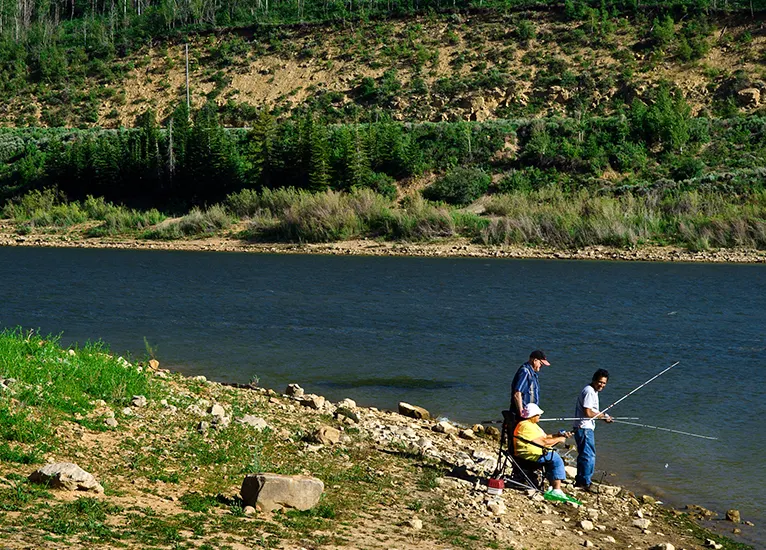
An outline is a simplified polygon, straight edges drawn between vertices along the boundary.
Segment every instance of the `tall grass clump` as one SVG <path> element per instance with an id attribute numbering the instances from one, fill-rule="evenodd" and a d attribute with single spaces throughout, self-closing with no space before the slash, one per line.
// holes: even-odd
<path id="1" fill-rule="evenodd" d="M 179 219 L 143 233 L 144 238 L 153 239 L 172 240 L 186 237 L 212 235 L 221 230 L 229 228 L 232 223 L 232 217 L 222 205 L 214 205 L 205 210 L 195 207 L 186 215 Z"/>
<path id="2" fill-rule="evenodd" d="M 481 232 L 481 240 L 488 244 L 528 244 L 567 248 L 597 245 L 629 247 L 644 243 L 669 244 L 682 246 L 692 250 L 704 250 L 717 247 L 737 247 L 766 248 L 766 193 L 758 192 L 736 199 L 719 192 L 701 192 L 696 190 L 670 193 L 650 192 L 637 195 L 630 193 L 615 196 L 603 195 L 586 190 L 570 193 L 557 189 L 548 188 L 530 192 L 518 192 L 492 197 L 485 207 L 492 220 Z"/>
<path id="3" fill-rule="evenodd" d="M 11 388 L 15 398 L 29 405 L 48 407 L 66 413 L 85 413 L 92 409 L 91 401 L 101 399 L 113 405 L 126 405 L 133 395 L 144 395 L 148 397 L 154 392 L 151 380 L 147 374 L 123 359 L 112 357 L 102 343 L 88 344 L 82 348 L 66 350 L 60 346 L 58 337 L 42 337 L 33 333 L 24 333 L 19 329 L 0 331 L 0 376 L 18 380 Z"/>

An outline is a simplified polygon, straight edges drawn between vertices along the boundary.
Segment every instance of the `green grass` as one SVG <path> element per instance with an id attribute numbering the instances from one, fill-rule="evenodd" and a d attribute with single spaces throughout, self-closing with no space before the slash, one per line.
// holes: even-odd
<path id="1" fill-rule="evenodd" d="M 144 395 L 148 398 L 154 395 L 154 385 L 150 376 L 121 358 L 113 357 L 103 343 L 90 343 L 81 348 L 63 349 L 59 344 L 59 337 L 51 336 L 43 337 L 33 332 L 25 333 L 18 329 L 7 329 L 0 332 L 0 375 L 15 378 L 18 382 L 11 388 L 15 397 L 28 405 L 45 407 L 69 414 L 86 413 L 93 409 L 92 401 L 100 399 L 113 406 L 127 405 L 133 395 Z M 31 430 L 29 423 L 19 416 L 15 421 Z M 14 413 L 6 412 L 6 416 Z"/>

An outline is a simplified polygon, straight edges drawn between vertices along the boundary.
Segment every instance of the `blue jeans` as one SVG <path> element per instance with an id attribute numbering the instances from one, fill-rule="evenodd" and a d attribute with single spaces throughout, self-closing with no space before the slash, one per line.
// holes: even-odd
<path id="1" fill-rule="evenodd" d="M 591 484 L 593 472 L 595 467 L 596 457 L 595 441 L 594 430 L 581 428 L 577 428 L 574 433 L 574 436 L 578 451 L 577 466 L 577 474 L 575 480 L 576 485 L 582 485 L 587 486 Z"/>
<path id="2" fill-rule="evenodd" d="M 544 468 L 546 476 L 550 482 L 557 480 L 562 480 L 566 479 L 566 474 L 563 459 L 554 451 L 549 451 L 536 461 L 539 463 L 544 464 Z"/>

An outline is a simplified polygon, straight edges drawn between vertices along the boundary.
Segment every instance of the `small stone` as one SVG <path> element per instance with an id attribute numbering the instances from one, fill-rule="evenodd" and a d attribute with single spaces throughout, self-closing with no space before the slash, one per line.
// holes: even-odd
<path id="1" fill-rule="evenodd" d="M 507 510 L 506 506 L 503 500 L 497 499 L 490 499 L 487 503 L 487 509 L 495 516 L 500 516 L 505 514 Z"/>
<path id="2" fill-rule="evenodd" d="M 336 406 L 338 408 L 352 409 L 356 409 L 357 405 L 355 401 L 351 399 L 347 398 L 345 398 L 337 403 Z"/>
<path id="3" fill-rule="evenodd" d="M 585 531 L 591 531 L 595 529 L 593 522 L 589 520 L 581 520 L 578 524 L 579 527 Z"/>
<path id="4" fill-rule="evenodd" d="M 337 429 L 329 426 L 322 426 L 313 434 L 312 439 L 316 442 L 325 445 L 334 445 L 339 443 L 340 441 L 341 432 Z"/>
<path id="5" fill-rule="evenodd" d="M 587 548 L 591 548 L 594 547 L 594 543 L 587 539 L 583 541 L 582 545 Z"/>
<path id="6" fill-rule="evenodd" d="M 141 395 L 137 395 L 132 397 L 131 406 L 139 408 L 144 407 L 146 406 L 148 402 L 145 396 Z"/>
<path id="7" fill-rule="evenodd" d="M 651 525 L 651 521 L 647 519 L 635 519 L 632 523 L 633 526 L 643 530 L 646 529 Z"/>
<path id="8" fill-rule="evenodd" d="M 733 509 L 731 509 L 726 512 L 726 519 L 734 523 L 740 523 L 741 519 L 740 513 L 739 510 Z"/>
<path id="9" fill-rule="evenodd" d="M 431 428 L 434 432 L 446 434 L 455 434 L 459 432 L 459 429 L 448 421 L 440 421 Z"/>
<path id="10" fill-rule="evenodd" d="M 288 384 L 285 391 L 286 395 L 298 398 L 302 397 L 305 393 L 303 388 L 297 384 Z"/>
<path id="11" fill-rule="evenodd" d="M 243 510 L 244 515 L 246 516 L 250 516 L 255 515 L 256 511 L 255 507 L 251 506 L 245 506 Z"/>
<path id="12" fill-rule="evenodd" d="M 114 417 L 110 417 L 105 420 L 105 424 L 110 427 L 115 428 L 119 425 L 117 421 Z"/>
<path id="13" fill-rule="evenodd" d="M 236 422 L 242 424 L 252 427 L 258 430 L 262 430 L 268 427 L 267 423 L 263 418 L 248 414 L 241 417 L 235 419 Z"/>
<path id="14" fill-rule="evenodd" d="M 210 423 L 206 421 L 201 421 L 197 426 L 197 431 L 202 434 L 206 433 L 210 428 Z"/>
<path id="15" fill-rule="evenodd" d="M 642 498 L 642 503 L 652 505 L 656 503 L 656 500 L 652 497 L 648 495 L 643 495 Z"/>
<path id="16" fill-rule="evenodd" d="M 651 549 L 649 550 L 675 550 L 675 548 L 673 544 L 667 542 L 663 542 L 651 547 Z"/>
<path id="17" fill-rule="evenodd" d="M 607 536 L 602 539 L 606 542 L 612 543 L 616 543 L 616 539 L 613 539 L 615 538 L 611 536 Z"/>
<path id="18" fill-rule="evenodd" d="M 723 545 L 715 542 L 713 539 L 706 539 L 705 546 L 708 547 L 712 548 L 715 550 L 721 550 L 723 547 Z"/>
<path id="19" fill-rule="evenodd" d="M 69 349 L 68 351 L 68 355 L 71 356 L 75 356 L 76 354 L 75 350 L 73 349 Z"/>
<path id="20" fill-rule="evenodd" d="M 465 430 L 460 430 L 459 434 L 458 434 L 460 438 L 473 441 L 477 439 L 472 429 L 463 429 Z"/>
<path id="21" fill-rule="evenodd" d="M 411 528 L 415 530 L 420 530 L 424 527 L 423 526 L 422 520 L 416 517 L 414 517 L 410 519 L 408 523 Z"/>
<path id="22" fill-rule="evenodd" d="M 129 407 L 125 407 L 122 411 L 122 414 L 126 416 L 131 416 L 133 415 L 133 411 Z"/>
<path id="23" fill-rule="evenodd" d="M 208 412 L 211 416 L 218 417 L 222 417 L 226 416 L 226 412 L 224 408 L 220 404 L 216 403 L 209 407 Z"/>
<path id="24" fill-rule="evenodd" d="M 148 363 L 151 369 L 156 371 L 159 367 L 160 364 L 158 360 L 154 359 L 150 359 Z"/>

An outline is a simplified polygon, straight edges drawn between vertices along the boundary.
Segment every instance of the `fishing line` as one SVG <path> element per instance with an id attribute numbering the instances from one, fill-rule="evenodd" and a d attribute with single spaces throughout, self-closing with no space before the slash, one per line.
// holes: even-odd
<path id="1" fill-rule="evenodd" d="M 620 420 L 614 420 L 615 423 L 618 423 L 658 430 L 690 436 L 695 437 L 711 440 L 718 440 L 718 438 L 714 437 L 696 434 L 667 428 L 637 423 Z"/>

